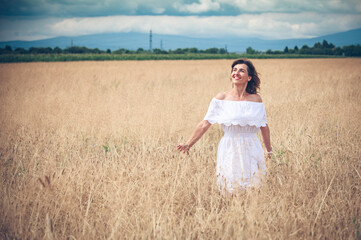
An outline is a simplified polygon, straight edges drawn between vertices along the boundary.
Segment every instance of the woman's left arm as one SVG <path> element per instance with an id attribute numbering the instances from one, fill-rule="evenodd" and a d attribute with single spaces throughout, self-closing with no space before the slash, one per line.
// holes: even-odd
<path id="1" fill-rule="evenodd" d="M 263 141 L 267 151 L 269 153 L 267 157 L 268 158 L 270 158 L 272 150 L 271 142 L 270 137 L 270 130 L 268 126 L 268 123 L 265 127 L 261 127 L 260 129 L 262 134 Z"/>

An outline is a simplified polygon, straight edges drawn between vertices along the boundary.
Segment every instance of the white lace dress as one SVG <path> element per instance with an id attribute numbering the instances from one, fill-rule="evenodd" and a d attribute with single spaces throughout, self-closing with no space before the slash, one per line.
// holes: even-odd
<path id="1" fill-rule="evenodd" d="M 235 191 L 252 186 L 258 185 L 261 178 L 265 173 L 265 166 L 264 153 L 260 142 L 257 136 L 257 132 L 259 131 L 261 126 L 266 126 L 267 122 L 265 108 L 263 103 L 246 101 L 238 101 L 220 100 L 213 98 L 210 104 L 206 115 L 204 119 L 212 124 L 219 123 L 224 131 L 224 135 L 219 143 L 217 155 L 217 182 L 219 187 L 222 191 L 226 190 L 231 194 Z"/>

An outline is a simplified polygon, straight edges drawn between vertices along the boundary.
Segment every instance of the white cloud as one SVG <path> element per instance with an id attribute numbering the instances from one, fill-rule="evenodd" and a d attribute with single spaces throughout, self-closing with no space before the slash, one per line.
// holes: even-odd
<path id="1" fill-rule="evenodd" d="M 211 11 L 215 11 L 219 10 L 220 6 L 220 3 L 216 1 L 208 0 L 198 0 L 200 1 L 199 3 L 185 4 L 174 3 L 174 8 L 181 12 L 192 13 L 201 13 Z"/>
<path id="2" fill-rule="evenodd" d="M 52 19 L 13 21 L 5 20 L 0 20 L 0 24 L 5 27 L 0 29 L 0 41 L 13 40 L 33 40 L 37 38 L 47 38 L 59 36 L 72 36 L 101 33 L 118 32 L 139 32 L 148 33 L 151 28 L 154 34 L 166 34 L 199 37 L 257 37 L 267 39 L 305 38 L 312 37 L 360 28 L 361 24 L 361 14 L 327 14 L 305 13 L 284 14 L 276 13 L 264 13 L 262 14 L 244 14 L 236 16 L 212 16 L 208 17 L 190 16 L 117 16 L 82 18 Z"/>
<path id="3" fill-rule="evenodd" d="M 184 35 L 202 37 L 233 36 L 238 37 L 249 37 L 247 36 L 275 39 L 297 38 L 318 36 L 331 33 L 338 32 L 360 27 L 361 25 L 361 15 L 325 14 L 306 13 L 288 14 L 265 13 L 255 15 L 249 14 L 245 14 L 237 16 L 215 16 L 207 17 L 187 16 L 183 17 L 175 16 L 118 16 L 89 18 L 67 19 L 57 23 L 51 27 L 53 33 L 59 35 L 69 35 L 88 34 L 102 32 L 128 32 L 132 31 L 141 32 L 147 32 L 152 28 L 154 33 L 167 34 Z"/>
<path id="4" fill-rule="evenodd" d="M 236 8 L 242 13 L 265 13 L 269 12 L 278 13 L 297 13 L 304 12 L 327 13 L 349 13 L 354 14 L 361 13 L 361 4 L 359 0 L 302 0 L 304 1 L 296 0 L 214 0 L 221 4 L 232 6 Z"/>
<path id="5" fill-rule="evenodd" d="M 153 12 L 156 14 L 161 14 L 165 12 L 165 8 L 153 8 Z"/>

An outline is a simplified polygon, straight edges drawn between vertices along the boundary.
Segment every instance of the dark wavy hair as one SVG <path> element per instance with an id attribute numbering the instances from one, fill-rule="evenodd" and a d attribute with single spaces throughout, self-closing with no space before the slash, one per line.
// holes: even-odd
<path id="1" fill-rule="evenodd" d="M 235 65 L 239 64 L 243 64 L 247 65 L 248 75 L 251 76 L 251 80 L 248 83 L 246 88 L 246 92 L 250 94 L 257 94 L 260 88 L 260 79 L 256 70 L 253 64 L 250 60 L 246 59 L 237 59 L 232 63 L 231 72 L 232 72 Z"/>

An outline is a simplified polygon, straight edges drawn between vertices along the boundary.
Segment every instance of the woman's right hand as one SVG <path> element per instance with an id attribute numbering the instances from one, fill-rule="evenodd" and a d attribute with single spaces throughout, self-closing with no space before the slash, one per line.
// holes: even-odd
<path id="1" fill-rule="evenodd" d="M 189 149 L 190 149 L 189 145 L 185 144 L 178 144 L 177 146 L 177 150 L 178 150 L 182 152 L 182 150 L 185 154 L 186 152 L 188 156 L 189 154 Z"/>

